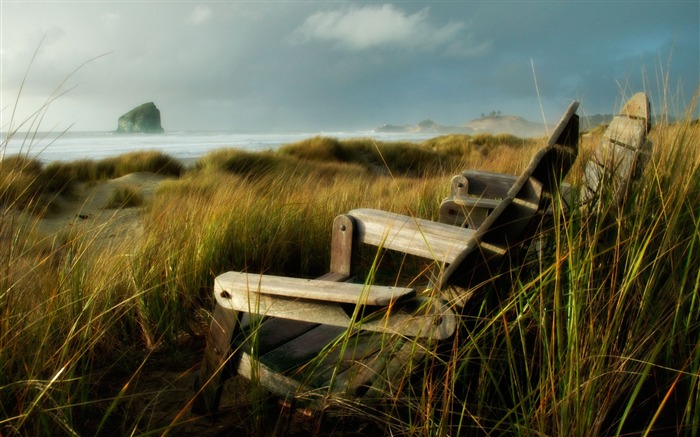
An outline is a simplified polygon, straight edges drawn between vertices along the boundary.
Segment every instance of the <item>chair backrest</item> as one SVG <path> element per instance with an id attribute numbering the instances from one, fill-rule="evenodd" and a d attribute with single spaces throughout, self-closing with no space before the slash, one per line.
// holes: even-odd
<path id="1" fill-rule="evenodd" d="M 474 236 L 478 244 L 478 248 L 464 251 L 437 277 L 435 285 L 441 289 L 451 284 L 463 287 L 475 286 L 487 280 L 494 275 L 509 249 L 528 240 L 535 228 L 533 221 L 550 205 L 552 193 L 557 192 L 560 183 L 571 167 L 577 156 L 578 152 L 579 120 L 575 113 L 579 102 L 572 102 L 551 135 L 545 147 L 538 152 L 528 166 L 511 187 L 506 196 L 479 227 Z"/>
<path id="2" fill-rule="evenodd" d="M 379 210 L 367 209 L 352 210 L 336 219 L 333 238 L 330 276 L 341 278 L 349 277 L 352 254 L 352 247 L 355 243 L 375 246 L 433 260 L 436 264 L 436 272 L 431 280 L 433 286 L 444 291 L 447 285 L 470 287 L 490 278 L 498 272 L 498 265 L 515 246 L 520 246 L 531 237 L 542 214 L 550 205 L 551 193 L 558 191 L 560 182 L 567 173 L 577 156 L 578 134 L 578 117 L 575 113 L 579 103 L 575 102 L 570 105 L 545 146 L 535 156 L 524 172 L 517 178 L 480 227 L 476 229 L 468 229 L 457 225 L 426 220 Z"/>
<path id="3" fill-rule="evenodd" d="M 614 203 L 618 204 L 624 201 L 630 181 L 637 177 L 651 154 L 651 142 L 647 141 L 646 136 L 651 126 L 649 101 L 645 93 L 639 92 L 630 98 L 625 104 L 618 115 L 614 117 L 604 134 L 602 139 L 584 168 L 584 179 L 581 191 L 581 200 L 584 205 L 589 206 L 598 200 L 604 186 Z"/>

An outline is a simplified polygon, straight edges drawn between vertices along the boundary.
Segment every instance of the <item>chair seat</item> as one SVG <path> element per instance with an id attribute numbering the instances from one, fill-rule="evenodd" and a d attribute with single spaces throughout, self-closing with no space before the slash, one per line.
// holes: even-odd
<path id="1" fill-rule="evenodd" d="M 258 379 L 263 386 L 272 392 L 285 397 L 291 392 L 296 393 L 297 400 L 305 405 L 329 396 L 353 397 L 365 394 L 373 385 L 378 374 L 387 372 L 386 378 L 391 378 L 397 367 L 423 357 L 424 347 L 416 347 L 415 339 L 408 340 L 399 336 L 376 332 L 362 331 L 350 334 L 344 329 L 327 325 L 310 325 L 302 327 L 299 323 L 277 318 L 272 318 L 261 323 L 255 337 L 262 339 L 271 332 L 285 332 L 287 335 L 277 335 L 277 343 L 272 346 L 267 340 L 262 344 L 253 341 L 252 331 L 243 331 L 248 333 L 247 341 L 240 345 L 241 357 L 237 366 L 237 373 L 249 379 Z"/>

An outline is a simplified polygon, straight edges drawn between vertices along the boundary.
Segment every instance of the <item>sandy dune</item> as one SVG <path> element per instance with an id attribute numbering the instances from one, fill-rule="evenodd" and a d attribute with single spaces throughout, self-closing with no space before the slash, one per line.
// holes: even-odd
<path id="1" fill-rule="evenodd" d="M 77 233 L 85 233 L 96 240 L 105 243 L 139 237 L 143 229 L 139 219 L 142 209 L 133 207 L 114 209 L 106 208 L 108 200 L 114 190 L 123 185 L 130 185 L 138 189 L 146 202 L 153 196 L 159 183 L 168 177 L 149 172 L 137 172 L 104 182 L 92 183 L 82 183 L 78 185 L 71 196 L 64 196 L 57 200 L 58 211 L 50 213 L 41 220 L 38 225 L 39 231 L 46 235 L 55 235 L 62 232 Z"/>

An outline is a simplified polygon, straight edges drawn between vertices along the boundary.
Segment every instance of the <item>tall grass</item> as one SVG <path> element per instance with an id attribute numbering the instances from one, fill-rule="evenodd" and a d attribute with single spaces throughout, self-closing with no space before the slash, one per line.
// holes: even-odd
<path id="1" fill-rule="evenodd" d="M 2 435 L 159 433 L 172 422 L 152 419 L 156 404 L 134 415 L 137 396 L 136 383 L 154 363 L 197 362 L 199 354 L 183 357 L 184 344 L 203 344 L 214 276 L 226 270 L 246 270 L 312 278 L 327 270 L 332 218 L 355 207 L 373 207 L 437 220 L 439 201 L 448 193 L 450 176 L 466 167 L 519 174 L 539 142 L 449 135 L 418 145 L 375 143 L 369 140 L 338 141 L 319 137 L 272 152 L 219 151 L 204 157 L 187 173 L 165 157 L 154 157 L 147 166 L 133 155 L 102 164 L 91 162 L 44 165 L 30 160 L 7 157 L 1 161 L 3 205 L 0 215 L 0 419 Z M 535 253 L 527 265 L 514 265 L 506 279 L 492 284 L 494 299 L 474 300 L 453 343 L 428 356 L 426 370 L 409 384 L 391 385 L 382 409 L 369 410 L 346 400 L 338 413 L 376 422 L 379 430 L 396 434 L 569 434 L 596 435 L 654 431 L 697 435 L 700 418 L 698 379 L 700 372 L 698 287 L 699 283 L 700 134 L 698 124 L 686 123 L 655 127 L 651 134 L 655 147 L 654 157 L 622 208 L 605 203 L 598 215 L 557 215 L 550 250 Z M 35 198 L 60 194 L 74 180 L 97 182 L 130 172 L 159 169 L 181 177 L 163 182 L 153 198 L 143 206 L 143 237 L 106 246 L 99 240 L 103 227 L 69 230 L 48 237 L 38 231 L 40 215 L 24 214 Z M 422 266 L 407 270 L 402 259 L 384 258 L 379 279 L 415 282 Z M 261 421 L 243 417 L 241 427 L 254 433 Z M 45 171 L 54 171 L 53 184 L 40 186 Z M 570 177 L 575 184 L 580 177 L 580 160 Z M 367 254 L 367 271 L 372 271 L 374 254 Z M 584 149 L 590 148 L 599 138 L 586 139 Z M 186 425 L 173 423 L 174 433 Z"/>
<path id="2" fill-rule="evenodd" d="M 0 160 L 0 207 L 29 211 L 36 213 L 40 215 L 55 208 L 56 197 L 63 194 L 69 194 L 72 188 L 73 180 L 71 176 L 57 170 L 53 167 L 45 168 L 38 160 L 20 156 L 10 156 Z"/>
<path id="3" fill-rule="evenodd" d="M 120 177 L 132 173 L 145 171 L 170 176 L 180 176 L 184 171 L 184 167 L 181 162 L 169 155 L 159 151 L 136 151 L 113 157 L 104 158 L 100 160 L 81 160 L 70 162 L 58 162 L 49 164 L 47 168 L 68 175 L 74 179 L 81 181 L 96 181 Z"/>
<path id="4" fill-rule="evenodd" d="M 352 139 L 341 141 L 334 138 L 316 137 L 283 146 L 278 150 L 281 156 L 293 156 L 301 159 L 325 162 L 339 162 L 360 165 L 371 170 L 391 175 L 404 175 L 420 177 L 433 177 L 437 175 L 451 174 L 478 165 L 484 168 L 484 161 L 498 161 L 503 156 L 512 156 L 507 150 L 520 149 L 526 157 L 540 142 L 536 139 L 520 139 L 510 135 L 477 134 L 472 136 L 454 134 L 427 140 L 420 144 L 405 142 L 377 142 L 371 139 Z M 505 162 L 499 164 L 487 163 L 486 169 L 496 171 L 513 171 L 512 164 Z"/>
<path id="5" fill-rule="evenodd" d="M 88 434 L 117 427 L 127 432 L 146 429 L 123 409 L 134 396 L 129 382 L 138 377 L 142 365 L 155 352 L 176 353 L 184 338 L 201 338 L 206 322 L 213 276 L 227 269 L 265 270 L 281 274 L 315 276 L 326 270 L 331 224 L 334 215 L 360 205 L 382 207 L 399 211 L 432 209 L 447 190 L 444 180 L 398 177 L 393 179 L 373 173 L 362 166 L 228 151 L 205 157 L 194 169 L 179 179 L 164 182 L 144 210 L 142 238 L 104 247 L 100 235 L 107 232 L 102 225 L 65 231 L 56 235 L 43 235 L 38 231 L 39 216 L 19 216 L 10 208 L 2 211 L 1 224 L 4 251 L 0 254 L 0 364 L 0 427 L 4 435 L 53 434 L 58 427 L 66 433 Z M 59 165 L 67 175 L 79 174 L 85 163 Z M 37 173 L 46 168 L 37 162 L 32 162 Z"/>
<path id="6" fill-rule="evenodd" d="M 489 291 L 467 306 L 462 328 L 447 352 L 437 350 L 421 382 L 405 388 L 388 400 L 390 418 L 403 417 L 402 421 L 389 421 L 381 428 L 387 433 L 418 435 L 506 434 L 529 435 L 696 435 L 700 432 L 699 383 L 700 313 L 697 300 L 700 290 L 700 146 L 700 128 L 689 120 L 674 126 L 659 125 L 651 134 L 656 152 L 642 179 L 632 186 L 626 203 L 620 208 L 605 196 L 598 214 L 580 213 L 556 215 L 556 224 L 548 251 L 535 251 L 536 263 L 513 265 L 511 274 L 486 286 Z M 377 422 L 385 421 L 387 416 L 377 415 Z M 410 413 L 401 412 L 406 405 Z"/>

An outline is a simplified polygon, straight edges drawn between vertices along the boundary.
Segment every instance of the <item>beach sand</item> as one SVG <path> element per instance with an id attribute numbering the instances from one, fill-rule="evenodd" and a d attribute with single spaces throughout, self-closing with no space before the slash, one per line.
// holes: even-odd
<path id="1" fill-rule="evenodd" d="M 49 236 L 67 232 L 82 234 L 87 233 L 100 244 L 119 243 L 140 237 L 143 231 L 143 227 L 140 220 L 141 207 L 107 208 L 108 201 L 113 192 L 121 186 L 130 186 L 136 188 L 146 203 L 152 198 L 159 184 L 168 177 L 149 172 L 138 172 L 129 174 L 118 178 L 96 183 L 81 183 L 77 184 L 71 195 L 56 199 L 55 204 L 56 208 L 38 221 L 38 229 L 41 234 Z"/>

